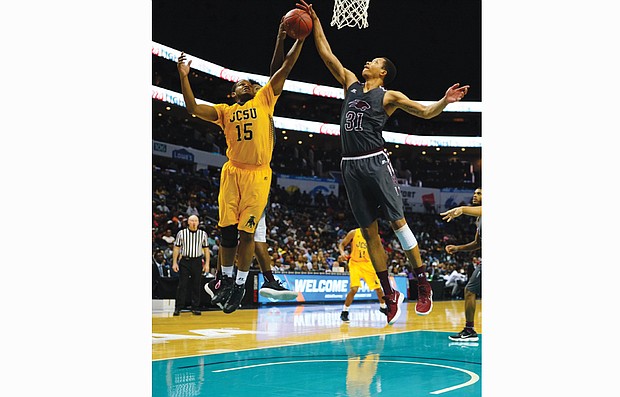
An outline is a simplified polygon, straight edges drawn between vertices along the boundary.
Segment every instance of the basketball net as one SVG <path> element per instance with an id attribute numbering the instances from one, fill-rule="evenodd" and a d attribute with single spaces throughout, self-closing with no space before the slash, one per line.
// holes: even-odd
<path id="1" fill-rule="evenodd" d="M 336 25 L 339 30 L 344 26 L 353 27 L 357 26 L 359 29 L 368 27 L 367 19 L 368 15 L 367 11 L 368 9 L 370 0 L 334 0 L 333 16 L 330 25 L 332 26 Z"/>

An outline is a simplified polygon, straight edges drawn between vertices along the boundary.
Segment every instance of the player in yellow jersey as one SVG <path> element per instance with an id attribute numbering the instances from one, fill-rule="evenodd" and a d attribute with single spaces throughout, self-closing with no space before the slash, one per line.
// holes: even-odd
<path id="1" fill-rule="evenodd" d="M 189 113 L 220 126 L 224 132 L 228 147 L 226 153 L 228 160 L 222 167 L 218 200 L 219 208 L 219 220 L 218 225 L 221 229 L 222 286 L 212 300 L 213 304 L 222 303 L 224 313 L 232 313 L 238 308 L 245 292 L 245 283 L 254 254 L 255 247 L 254 232 L 268 201 L 272 172 L 270 165 L 274 142 L 273 114 L 275 105 L 282 91 L 284 83 L 299 56 L 304 40 L 297 39 L 285 57 L 281 66 L 271 77 L 262 89 L 256 93 L 249 79 L 241 79 L 232 85 L 231 97 L 236 101 L 233 105 L 223 104 L 209 105 L 196 103 L 188 78 L 191 62 L 185 63 L 186 58 L 184 52 L 179 56 L 177 65 L 180 77 L 183 96 Z M 236 280 L 232 280 L 234 262 L 236 255 L 238 266 Z"/>
<path id="2" fill-rule="evenodd" d="M 265 279 L 264 283 L 259 289 L 259 294 L 267 298 L 282 300 L 293 300 L 297 297 L 298 293 L 289 290 L 283 286 L 279 280 L 274 277 L 271 267 L 271 258 L 268 252 L 267 235 L 266 215 L 269 205 L 269 203 L 259 220 L 254 232 L 255 252 L 255 256 Z M 284 50 L 284 42 L 287 35 L 284 25 L 280 23 L 275 47 L 270 66 L 270 78 L 281 67 L 285 59 Z M 216 274 L 216 278 L 205 284 L 204 289 L 212 300 L 219 291 L 222 285 L 221 255 L 218 255 L 218 264 Z M 251 82 L 256 95 L 263 86 L 254 80 L 248 80 Z M 222 297 L 216 305 L 223 309 Z"/>
<path id="3" fill-rule="evenodd" d="M 384 301 L 384 294 L 376 273 L 369 256 L 367 248 L 367 243 L 363 236 L 360 227 L 348 232 L 338 246 L 341 255 L 346 257 L 345 248 L 347 245 L 351 244 L 350 258 L 348 263 L 350 280 L 349 290 L 345 300 L 344 306 L 340 316 L 342 321 L 349 322 L 349 308 L 353 301 L 355 295 L 361 285 L 361 279 L 364 279 L 370 290 L 374 290 L 380 303 L 380 311 L 387 316 L 387 307 Z"/>

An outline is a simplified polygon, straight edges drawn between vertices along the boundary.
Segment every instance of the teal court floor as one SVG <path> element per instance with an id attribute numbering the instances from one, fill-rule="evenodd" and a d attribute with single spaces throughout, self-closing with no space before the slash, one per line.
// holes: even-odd
<path id="1" fill-rule="evenodd" d="M 347 337 L 337 340 L 263 348 L 179 358 L 156 360 L 152 362 L 152 396 L 160 397 L 220 396 L 224 397 L 245 396 L 259 397 L 266 396 L 306 397 L 425 396 L 470 397 L 481 396 L 481 356 L 482 334 L 478 342 L 451 342 L 447 336 L 451 333 L 417 330 L 361 337 Z"/>

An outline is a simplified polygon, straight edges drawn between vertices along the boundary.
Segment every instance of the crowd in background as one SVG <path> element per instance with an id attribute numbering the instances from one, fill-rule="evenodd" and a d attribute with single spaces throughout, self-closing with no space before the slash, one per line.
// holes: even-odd
<path id="1" fill-rule="evenodd" d="M 269 249 L 272 269 L 276 272 L 292 271 L 305 272 L 329 272 L 348 271 L 347 259 L 339 254 L 338 243 L 348 231 L 357 227 L 349 206 L 345 189 L 340 189 L 339 198 L 334 195 L 312 197 L 306 192 L 295 191 L 291 193 L 279 186 L 276 179 L 272 185 L 270 204 L 266 219 L 267 223 Z M 191 215 L 197 215 L 200 219 L 199 227 L 207 231 L 212 255 L 210 274 L 215 274 L 220 241 L 220 234 L 217 225 L 218 209 L 219 173 L 214 169 L 196 170 L 192 164 L 161 158 L 153 163 L 152 231 L 153 257 L 161 252 L 168 266 L 172 261 L 172 249 L 176 233 L 182 228 L 187 227 L 187 218 Z M 440 215 L 433 213 L 407 213 L 406 217 L 420 245 L 421 253 L 430 280 L 446 280 L 454 271 L 463 274 L 478 260 L 479 253 L 461 252 L 455 255 L 446 254 L 445 245 L 470 241 L 475 232 L 474 218 L 467 217 L 448 223 L 442 220 Z M 396 237 L 386 221 L 379 220 L 379 229 L 388 257 L 390 274 L 410 275 L 411 269 Z M 256 259 L 251 267 L 258 270 Z"/>
<path id="2" fill-rule="evenodd" d="M 481 176 L 469 161 L 450 159 L 443 160 L 424 156 L 413 156 L 404 149 L 401 153 L 392 153 L 391 158 L 397 177 L 411 186 L 420 186 L 437 188 L 448 187 L 474 189 L 481 184 Z M 309 144 L 300 146 L 295 139 L 284 140 L 281 135 L 276 138 L 272 162 L 272 168 L 274 172 L 293 175 L 310 176 L 329 178 L 340 172 L 340 149 Z M 189 147 L 208 152 L 214 152 L 224 155 L 226 147 L 225 136 L 215 125 L 201 125 L 199 130 L 194 124 L 187 122 L 172 115 L 164 115 L 160 116 L 156 114 L 153 118 L 153 140 L 166 143 L 171 143 L 185 147 Z M 335 142 L 339 144 L 339 139 L 333 138 Z"/>

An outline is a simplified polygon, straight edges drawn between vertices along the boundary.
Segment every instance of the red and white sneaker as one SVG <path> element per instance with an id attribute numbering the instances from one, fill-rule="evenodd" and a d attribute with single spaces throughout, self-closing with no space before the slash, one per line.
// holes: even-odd
<path id="1" fill-rule="evenodd" d="M 433 295 L 431 287 L 429 283 L 424 284 L 419 284 L 418 287 L 418 301 L 417 299 L 415 310 L 417 315 L 427 315 L 431 312 L 433 307 L 432 296 Z"/>
<path id="2" fill-rule="evenodd" d="M 386 303 L 388 311 L 387 316 L 387 323 L 390 325 L 396 322 L 400 316 L 402 311 L 401 310 L 401 305 L 404 300 L 404 295 L 399 292 L 394 290 L 393 294 L 383 296 Z"/>

